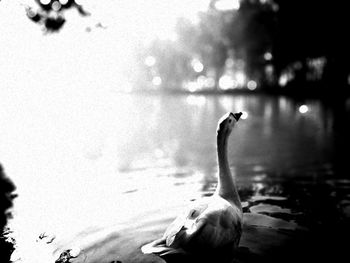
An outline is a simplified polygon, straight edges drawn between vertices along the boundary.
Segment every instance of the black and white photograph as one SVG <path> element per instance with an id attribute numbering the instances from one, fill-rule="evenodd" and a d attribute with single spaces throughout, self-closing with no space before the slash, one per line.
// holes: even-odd
<path id="1" fill-rule="evenodd" d="M 0 0 L 0 263 L 281 263 L 344 262 L 349 257 L 350 231 L 350 70 L 349 9 L 345 1 L 335 2 L 320 0 L 297 1 L 288 0 Z"/>

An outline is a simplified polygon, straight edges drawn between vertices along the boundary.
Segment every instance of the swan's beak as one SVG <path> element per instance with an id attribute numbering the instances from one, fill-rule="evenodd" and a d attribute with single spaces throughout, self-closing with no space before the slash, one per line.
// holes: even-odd
<path id="1" fill-rule="evenodd" d="M 233 114 L 231 113 L 233 117 L 234 117 L 236 121 L 238 121 L 242 114 L 242 112 L 238 112 L 240 113 L 235 113 Z"/>

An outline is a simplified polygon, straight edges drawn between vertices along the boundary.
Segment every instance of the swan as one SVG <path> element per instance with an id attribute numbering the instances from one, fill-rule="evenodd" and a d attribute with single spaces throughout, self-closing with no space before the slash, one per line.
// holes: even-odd
<path id="1" fill-rule="evenodd" d="M 155 254 L 162 257 L 173 254 L 179 254 L 206 255 L 211 255 L 217 253 L 233 253 L 238 246 L 242 231 L 242 218 L 243 216 L 241 203 L 234 179 L 231 173 L 227 156 L 228 139 L 234 126 L 236 125 L 242 113 L 234 113 L 229 112 L 220 118 L 217 128 L 217 145 L 218 171 L 218 183 L 215 191 L 213 195 L 209 197 L 204 197 L 194 202 L 168 226 L 162 238 L 156 240 L 141 247 L 141 251 L 145 254 Z"/>

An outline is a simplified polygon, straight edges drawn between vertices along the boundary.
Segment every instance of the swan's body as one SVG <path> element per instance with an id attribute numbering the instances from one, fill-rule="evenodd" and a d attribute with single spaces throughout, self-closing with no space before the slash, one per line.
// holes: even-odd
<path id="1" fill-rule="evenodd" d="M 142 247 L 142 251 L 147 254 L 152 253 L 162 256 L 175 253 L 198 253 L 220 251 L 227 249 L 232 252 L 238 246 L 242 231 L 242 210 L 239 196 L 236 188 L 235 183 L 229 168 L 229 164 L 227 158 L 227 148 L 228 138 L 235 124 L 241 115 L 241 113 L 237 114 L 228 113 L 221 118 L 218 125 L 217 134 L 217 145 L 219 172 L 218 185 L 216 191 L 211 197 L 207 197 L 194 202 L 187 208 L 183 214 L 178 216 L 169 226 L 161 239 L 152 242 Z"/>

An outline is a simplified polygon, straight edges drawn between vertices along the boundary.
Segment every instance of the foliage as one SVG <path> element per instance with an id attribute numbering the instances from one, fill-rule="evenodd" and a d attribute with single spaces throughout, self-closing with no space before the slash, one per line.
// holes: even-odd
<path id="1" fill-rule="evenodd" d="M 63 14 L 66 10 L 74 8 L 78 10 L 79 13 L 83 16 L 88 16 L 89 14 L 77 1 L 73 0 L 67 0 L 63 1 L 51 0 L 45 1 L 39 0 L 35 0 L 37 6 L 36 8 L 29 6 L 26 7 L 27 17 L 34 22 L 43 25 L 43 30 L 46 32 L 58 32 L 63 26 L 66 21 Z"/>
<path id="2" fill-rule="evenodd" d="M 218 87 L 220 78 L 225 74 L 233 74 L 238 70 L 244 71 L 247 80 L 251 79 L 259 83 L 263 87 L 268 85 L 273 87 L 284 86 L 290 87 L 294 90 L 316 82 L 322 88 L 316 92 L 327 94 L 331 85 L 337 85 L 341 95 L 348 95 L 348 81 L 350 70 L 350 53 L 348 49 L 349 43 L 344 27 L 348 22 L 347 7 L 345 3 L 330 3 L 324 0 L 296 1 L 270 0 L 239 0 L 239 8 L 233 8 L 225 10 L 217 9 L 216 4 L 221 0 L 211 0 L 207 10 L 198 13 L 198 22 L 195 23 L 183 17 L 178 19 L 176 27 L 176 39 L 156 39 L 145 47 L 140 53 L 140 63 L 144 75 L 150 83 L 155 77 L 160 78 L 163 87 L 178 87 L 189 81 L 195 81 L 201 76 L 211 77 L 215 82 L 213 86 Z M 42 25 L 46 32 L 58 32 L 65 23 L 64 12 L 69 9 L 76 8 L 82 16 L 90 15 L 85 9 L 74 0 L 62 1 L 66 4 L 57 5 L 60 1 L 44 1 L 35 0 L 38 6 L 37 10 L 31 7 L 27 7 L 27 15 L 34 22 Z M 151 55 L 157 62 L 153 65 L 144 65 L 142 62 Z M 192 61 L 199 61 L 203 66 L 203 70 L 194 70 Z M 228 68 L 227 61 L 235 62 Z"/>

